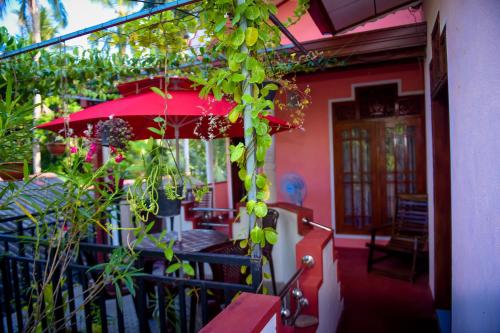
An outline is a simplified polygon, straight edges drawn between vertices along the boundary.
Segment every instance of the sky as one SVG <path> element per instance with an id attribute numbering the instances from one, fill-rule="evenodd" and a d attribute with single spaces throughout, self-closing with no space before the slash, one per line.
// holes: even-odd
<path id="1" fill-rule="evenodd" d="M 66 9 L 68 18 L 68 24 L 66 28 L 60 30 L 57 35 L 61 35 L 67 33 L 79 30 L 83 28 L 102 23 L 118 17 L 114 10 L 109 8 L 104 7 L 100 4 L 91 2 L 90 0 L 62 0 Z M 5 26 L 8 30 L 10 34 L 20 34 L 20 28 L 17 19 L 17 15 L 13 12 L 18 9 L 17 1 L 11 0 L 10 3 L 10 8 L 8 8 L 5 16 L 0 21 L 0 26 Z M 85 36 L 72 40 L 66 42 L 67 46 L 80 46 L 87 47 L 88 44 Z M 48 7 L 46 0 L 40 0 L 41 5 Z M 139 4 L 137 10 L 141 9 Z"/>

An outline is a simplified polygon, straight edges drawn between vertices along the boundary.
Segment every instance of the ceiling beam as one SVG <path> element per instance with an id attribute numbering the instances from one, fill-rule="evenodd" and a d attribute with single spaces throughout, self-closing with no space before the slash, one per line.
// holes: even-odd
<path id="1" fill-rule="evenodd" d="M 192 4 L 202 0 L 176 0 L 151 8 L 142 10 L 135 13 L 114 19 L 101 24 L 96 25 L 73 32 L 57 37 L 56 37 L 15 50 L 2 53 L 0 56 L 0 60 L 12 57 L 25 53 L 57 44 L 79 37 L 129 22 L 166 11 L 176 9 L 176 8 Z"/>

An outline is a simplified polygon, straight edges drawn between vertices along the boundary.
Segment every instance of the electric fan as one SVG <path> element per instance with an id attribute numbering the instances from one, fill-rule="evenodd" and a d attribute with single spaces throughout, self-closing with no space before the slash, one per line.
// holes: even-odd
<path id="1" fill-rule="evenodd" d="M 305 183 L 303 179 L 300 175 L 293 173 L 289 173 L 281 176 L 280 188 L 282 193 L 287 197 L 289 202 L 299 206 L 302 206 L 303 201 L 306 194 L 306 187 Z"/>

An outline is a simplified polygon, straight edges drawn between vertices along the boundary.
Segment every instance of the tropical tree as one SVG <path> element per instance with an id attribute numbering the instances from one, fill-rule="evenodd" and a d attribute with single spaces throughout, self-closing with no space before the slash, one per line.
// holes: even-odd
<path id="1" fill-rule="evenodd" d="M 37 43 L 42 42 L 42 11 L 39 0 L 17 0 L 20 7 L 18 14 L 19 20 L 29 33 L 32 42 Z M 54 18 L 61 23 L 64 28 L 67 24 L 67 17 L 65 8 L 61 0 L 48 0 L 49 5 L 53 13 Z M 41 159 L 40 148 L 37 140 L 35 139 L 33 143 L 33 168 L 35 173 L 41 173 Z M 8 6 L 9 6 L 12 0 L 0 0 L 0 18 L 4 15 Z M 36 106 L 33 113 L 34 119 L 39 119 L 41 115 L 41 106 Z M 41 94 L 36 94 L 34 98 L 34 105 L 41 105 L 42 99 Z M 34 58 L 35 63 L 38 63 L 40 57 L 40 53 L 37 53 Z"/>
<path id="2" fill-rule="evenodd" d="M 32 42 L 36 43 L 41 41 L 43 37 L 52 37 L 55 32 L 51 33 L 52 28 L 47 30 L 49 33 L 42 35 L 42 28 L 48 28 L 49 20 L 52 17 L 57 26 L 64 27 L 67 25 L 67 13 L 62 1 L 58 0 L 49 0 L 48 2 L 52 15 L 48 14 L 47 9 L 40 5 L 39 0 L 16 0 L 19 6 L 19 10 L 17 12 L 20 23 L 31 38 Z M 0 0 L 0 19 L 4 16 L 8 8 L 14 1 L 10 0 Z"/>

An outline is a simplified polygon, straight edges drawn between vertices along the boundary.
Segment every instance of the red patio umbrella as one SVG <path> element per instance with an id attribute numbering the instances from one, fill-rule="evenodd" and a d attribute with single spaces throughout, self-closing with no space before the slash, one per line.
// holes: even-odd
<path id="1" fill-rule="evenodd" d="M 158 127 L 158 123 L 154 122 L 155 117 L 166 117 L 167 129 L 165 139 L 196 138 L 244 137 L 244 132 L 242 119 L 231 125 L 227 120 L 227 116 L 235 104 L 226 100 L 217 101 L 211 94 L 205 99 L 199 98 L 199 91 L 185 87 L 187 79 L 176 79 L 168 91 L 172 98 L 167 100 L 167 107 L 165 111 L 165 99 L 151 90 L 151 86 L 161 87 L 161 81 L 157 78 L 126 83 L 119 86 L 119 90 L 125 97 L 120 98 L 89 107 L 81 111 L 69 115 L 69 127 L 73 130 L 72 135 L 83 136 L 88 124 L 95 124 L 100 120 L 105 120 L 111 117 L 121 118 L 129 122 L 133 130 L 134 135 L 133 140 L 142 140 L 150 137 L 159 138 L 160 136 L 150 131 L 147 127 Z M 271 116 L 266 116 L 270 126 L 272 134 L 293 128 L 290 124 L 278 118 Z M 65 118 L 63 117 L 37 126 L 37 128 L 59 132 L 64 129 Z M 147 81 L 152 81 L 148 87 Z M 135 92 L 133 84 L 137 85 Z"/>

